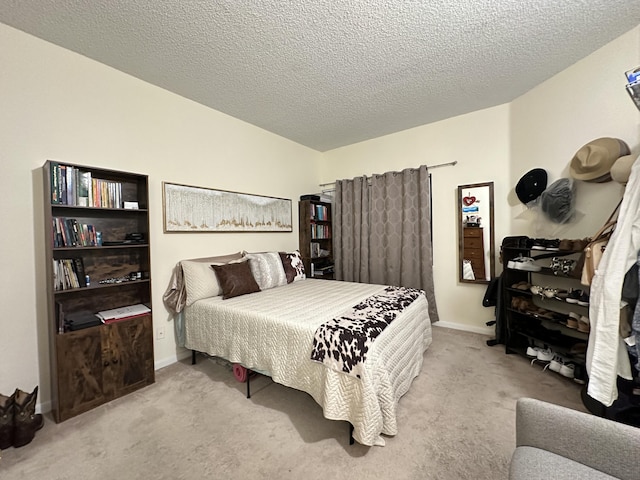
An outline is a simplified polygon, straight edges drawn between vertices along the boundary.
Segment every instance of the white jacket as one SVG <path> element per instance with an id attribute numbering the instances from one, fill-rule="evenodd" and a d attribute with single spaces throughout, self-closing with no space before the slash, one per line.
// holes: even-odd
<path id="1" fill-rule="evenodd" d="M 609 407 L 618 397 L 617 375 L 629 380 L 632 378 L 628 352 L 619 331 L 622 287 L 625 274 L 637 260 L 640 247 L 640 161 L 636 161 L 633 165 L 620 208 L 617 225 L 609 241 L 593 279 L 590 291 L 590 302 L 589 315 L 591 326 L 586 363 L 589 380 L 587 392 L 592 398 Z"/>

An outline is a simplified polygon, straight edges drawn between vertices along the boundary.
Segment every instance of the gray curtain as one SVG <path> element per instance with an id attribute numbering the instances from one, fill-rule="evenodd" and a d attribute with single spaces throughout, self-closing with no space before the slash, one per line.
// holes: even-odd
<path id="1" fill-rule="evenodd" d="M 422 289 L 426 292 L 431 321 L 435 323 L 438 319 L 433 280 L 430 207 L 430 193 L 429 176 L 425 165 L 415 169 L 406 169 L 401 172 L 390 172 L 370 178 L 365 176 L 336 182 L 333 225 L 335 272 L 338 280 L 366 283 L 395 285 Z"/>

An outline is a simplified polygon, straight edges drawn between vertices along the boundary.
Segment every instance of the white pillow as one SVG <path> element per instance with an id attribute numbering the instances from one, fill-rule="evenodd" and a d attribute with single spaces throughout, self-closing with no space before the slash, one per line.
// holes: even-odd
<path id="1" fill-rule="evenodd" d="M 222 295 L 222 291 L 219 284 L 217 277 L 211 265 L 222 265 L 228 263 L 234 263 L 246 261 L 245 257 L 237 260 L 219 262 L 213 261 L 204 261 L 184 260 L 180 262 L 182 267 L 186 293 L 187 293 L 185 305 L 188 306 L 201 299 Z"/>
<path id="2" fill-rule="evenodd" d="M 267 252 L 265 253 L 252 253 L 246 254 L 245 258 L 250 260 L 250 268 L 253 275 L 261 290 L 264 290 L 287 284 L 287 280 L 283 265 L 278 252 Z"/>

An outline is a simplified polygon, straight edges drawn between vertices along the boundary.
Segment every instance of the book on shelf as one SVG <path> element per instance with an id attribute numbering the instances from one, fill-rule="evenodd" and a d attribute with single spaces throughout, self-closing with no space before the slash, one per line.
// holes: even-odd
<path id="1" fill-rule="evenodd" d="M 311 228 L 311 239 L 327 239 L 331 238 L 331 231 L 329 225 L 321 224 L 313 224 L 309 227 Z"/>
<path id="2" fill-rule="evenodd" d="M 60 204 L 60 188 L 59 184 L 60 180 L 60 173 L 59 164 L 52 162 L 50 166 L 50 172 L 51 204 Z"/>
<path id="3" fill-rule="evenodd" d="M 57 291 L 86 287 L 86 278 L 84 270 L 84 266 L 82 258 L 77 258 L 73 259 L 53 259 L 53 274 L 54 290 Z"/>
<path id="4" fill-rule="evenodd" d="M 151 309 L 147 306 L 143 304 L 137 304 L 133 305 L 125 306 L 109 310 L 101 311 L 96 314 L 102 321 L 104 323 L 110 323 L 135 317 L 146 315 L 151 312 Z"/>
<path id="5" fill-rule="evenodd" d="M 85 207 L 112 208 L 123 208 L 122 183 L 114 181 L 93 178 L 92 172 L 68 165 L 62 165 L 52 161 L 50 165 L 51 204 Z"/>
<path id="6" fill-rule="evenodd" d="M 82 258 L 77 257 L 73 259 L 73 265 L 78 281 L 80 289 L 86 287 L 86 276 L 84 268 L 84 264 Z"/>
<path id="7" fill-rule="evenodd" d="M 67 205 L 76 205 L 76 195 L 75 168 L 70 166 L 66 166 L 66 187 L 67 201 Z"/>
<path id="8" fill-rule="evenodd" d="M 60 204 L 64 205 L 68 205 L 67 186 L 67 179 L 66 172 L 67 168 L 65 165 L 61 165 L 58 167 L 59 171 L 59 175 L 60 179 L 59 186 L 59 192 Z"/>
<path id="9" fill-rule="evenodd" d="M 77 200 L 76 204 L 79 206 L 83 206 L 87 207 L 92 205 L 91 196 L 92 189 L 92 185 L 91 172 L 87 171 L 77 171 Z"/>
<path id="10" fill-rule="evenodd" d="M 53 247 L 96 246 L 95 227 L 90 224 L 80 223 L 77 219 L 60 217 L 53 217 Z"/>
<path id="11" fill-rule="evenodd" d="M 310 247 L 310 254 L 311 258 L 316 258 L 320 256 L 320 244 L 316 242 L 311 242 Z"/>

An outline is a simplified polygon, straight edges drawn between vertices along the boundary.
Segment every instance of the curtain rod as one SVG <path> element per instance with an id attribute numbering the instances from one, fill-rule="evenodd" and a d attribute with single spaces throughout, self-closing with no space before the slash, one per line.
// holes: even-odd
<path id="1" fill-rule="evenodd" d="M 447 166 L 454 166 L 459 162 L 455 161 L 451 161 L 453 162 L 448 162 L 429 166 L 429 165 L 426 166 L 428 170 Z M 335 181 L 329 183 L 319 184 L 320 187 L 335 185 Z M 379 175 L 377 174 L 373 174 L 372 176 L 375 175 Z"/>

